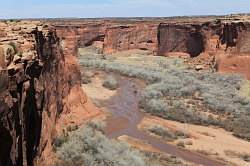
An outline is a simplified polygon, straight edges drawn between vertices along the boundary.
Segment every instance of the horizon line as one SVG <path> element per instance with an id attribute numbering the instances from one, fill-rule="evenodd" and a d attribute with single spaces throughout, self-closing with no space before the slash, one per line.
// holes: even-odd
<path id="1" fill-rule="evenodd" d="M 237 13 L 219 14 L 211 14 L 205 15 L 207 14 L 193 15 L 181 15 L 163 16 L 131 16 L 123 17 L 118 16 L 102 17 L 79 17 L 75 16 L 71 17 L 40 17 L 42 18 L 37 17 L 33 17 L 27 18 L 23 17 L 17 18 L 19 17 L 5 18 L 0 18 L 0 20 L 36 20 L 43 19 L 41 20 L 48 19 L 116 19 L 137 18 L 167 18 L 184 17 L 215 17 L 228 16 L 245 15 L 249 15 L 250 17 L 250 12 L 248 13 L 244 13 L 244 12 L 242 13 Z"/>

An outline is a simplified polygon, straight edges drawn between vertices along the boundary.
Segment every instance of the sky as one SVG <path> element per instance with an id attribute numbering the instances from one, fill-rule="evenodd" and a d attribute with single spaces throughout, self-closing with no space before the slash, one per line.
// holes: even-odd
<path id="1" fill-rule="evenodd" d="M 250 13 L 250 0 L 0 0 L 0 18 L 50 18 L 73 17 L 85 18 L 108 17 L 159 17 L 176 16 L 199 15 L 221 15 L 235 13 Z"/>

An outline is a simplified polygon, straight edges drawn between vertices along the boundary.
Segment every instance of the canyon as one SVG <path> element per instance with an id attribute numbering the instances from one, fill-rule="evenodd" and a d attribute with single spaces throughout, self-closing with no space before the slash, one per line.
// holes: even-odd
<path id="1" fill-rule="evenodd" d="M 237 16 L 233 17 L 219 17 L 215 19 L 212 17 L 196 17 L 188 19 L 181 18 L 173 19 L 131 20 L 91 20 L 81 21 L 81 20 L 58 22 L 57 21 L 52 23 L 56 28 L 61 37 L 63 42 L 67 45 L 68 49 L 75 50 L 78 48 L 94 45 L 95 47 L 99 48 L 102 53 L 107 54 L 112 54 L 123 51 L 135 49 L 146 50 L 150 51 L 152 54 L 162 56 L 177 56 L 186 57 L 193 68 L 197 66 L 206 69 L 214 69 L 221 72 L 240 73 L 249 78 L 249 56 L 250 52 L 249 47 L 249 43 L 250 27 L 249 18 Z M 244 63 L 239 64 L 243 59 Z"/>
<path id="2" fill-rule="evenodd" d="M 93 46 L 101 53 L 106 56 L 125 51 L 137 49 L 150 52 L 150 54 L 167 57 L 182 57 L 191 69 L 215 71 L 223 73 L 238 73 L 250 79 L 250 18 L 241 16 L 222 16 L 220 17 L 167 18 L 143 19 L 101 19 L 27 20 L 1 21 L 0 26 L 0 141 L 0 166 L 22 165 L 26 166 L 39 165 L 53 165 L 55 158 L 53 151 L 53 142 L 56 137 L 64 132 L 65 128 L 70 125 L 79 126 L 91 118 L 99 115 L 101 111 L 95 106 L 81 87 L 81 73 L 77 58 L 78 54 L 78 48 Z"/>

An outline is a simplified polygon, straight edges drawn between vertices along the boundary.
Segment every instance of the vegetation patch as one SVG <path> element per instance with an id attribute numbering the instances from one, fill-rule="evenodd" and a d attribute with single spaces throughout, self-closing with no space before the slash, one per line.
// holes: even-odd
<path id="1" fill-rule="evenodd" d="M 137 151 L 132 149 L 126 144 L 115 141 L 110 140 L 104 136 L 102 131 L 98 130 L 101 124 L 95 124 L 92 122 L 85 127 L 82 127 L 72 132 L 66 137 L 62 137 L 57 138 L 54 142 L 55 149 L 57 154 L 60 161 L 57 165 L 66 166 L 80 166 L 84 165 L 89 166 L 95 165 L 112 166 L 116 165 L 119 166 L 135 165 L 136 166 L 148 166 L 144 158 L 145 156 Z"/>
<path id="2" fill-rule="evenodd" d="M 89 72 L 83 72 L 81 75 L 82 79 L 81 77 L 82 81 L 82 84 L 88 84 L 92 82 L 92 80 L 91 80 L 94 74 L 92 72 L 88 71 Z"/>
<path id="3" fill-rule="evenodd" d="M 250 130 L 247 125 L 250 121 L 250 101 L 246 95 L 241 95 L 241 90 L 247 88 L 241 85 L 245 81 L 240 75 L 228 74 L 226 75 L 208 72 L 198 72 L 184 68 L 181 68 L 181 62 L 174 59 L 162 57 L 154 57 L 149 60 L 154 62 L 147 61 L 149 55 L 137 57 L 138 58 L 128 58 L 128 64 L 123 60 L 119 59 L 119 57 L 105 56 L 105 58 L 100 54 L 93 54 L 92 56 L 88 55 L 82 55 L 80 59 L 80 65 L 91 68 L 97 68 L 109 72 L 116 72 L 125 76 L 138 78 L 146 81 L 148 84 L 143 93 L 139 104 L 142 109 L 146 112 L 166 119 L 173 120 L 185 123 L 190 123 L 200 125 L 214 125 L 222 127 L 234 133 L 235 135 L 246 139 L 250 139 Z"/>
<path id="4" fill-rule="evenodd" d="M 110 90 L 116 90 L 117 89 L 119 85 L 117 80 L 116 80 L 114 76 L 109 76 L 104 80 L 103 84 L 103 88 L 104 87 Z"/>
<path id="5" fill-rule="evenodd" d="M 184 132 L 179 130 L 175 131 L 170 130 L 160 125 L 154 125 L 148 129 L 148 131 L 158 136 L 167 141 L 173 141 L 178 139 L 182 139 L 189 138 L 189 135 L 188 134 Z"/>

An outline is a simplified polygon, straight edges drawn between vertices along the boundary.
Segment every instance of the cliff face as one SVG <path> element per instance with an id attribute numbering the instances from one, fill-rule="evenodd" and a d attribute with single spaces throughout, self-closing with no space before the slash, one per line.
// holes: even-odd
<path id="1" fill-rule="evenodd" d="M 217 70 L 220 72 L 240 73 L 250 78 L 249 70 L 250 40 L 249 38 L 250 34 L 250 23 L 244 20 L 238 19 L 234 20 L 229 18 L 224 20 L 220 19 L 217 20 L 209 18 L 193 18 L 191 19 L 168 19 L 145 21 L 114 20 L 76 21 L 54 23 L 57 30 L 62 38 L 66 47 L 75 51 L 79 47 L 83 47 L 93 45 L 99 48 L 104 53 L 111 54 L 116 52 L 134 49 L 139 49 L 151 51 L 153 55 L 168 56 L 180 56 L 188 58 L 188 62 L 191 67 L 195 68 L 199 66 L 198 70 L 201 69 Z"/>
<path id="2" fill-rule="evenodd" d="M 203 52 L 204 51 L 205 43 L 204 35 L 201 32 L 201 28 L 200 26 L 190 25 L 185 25 L 165 24 L 160 24 L 158 28 L 158 55 L 166 55 L 171 52 L 182 52 L 187 53 L 191 56 L 193 57 L 197 56 Z"/>
<path id="3" fill-rule="evenodd" d="M 58 33 L 64 42 L 65 46 L 69 48 L 69 50 L 73 50 L 80 47 L 84 47 L 93 45 L 100 49 L 104 53 L 113 53 L 121 51 L 133 49 L 137 49 L 148 50 L 152 52 L 157 52 L 157 30 L 158 24 L 156 23 L 141 22 L 124 23 L 109 21 L 97 21 L 93 22 L 83 21 L 78 22 L 58 22 L 54 23 Z"/>
<path id="4" fill-rule="evenodd" d="M 22 22 L 16 23 L 1 23 L 0 30 L 1 34 L 0 41 L 0 106 L 0 142 L 0 165 L 31 165 L 35 164 L 44 165 L 50 165 L 53 157 L 51 153 L 53 139 L 62 128 L 67 126 L 69 123 L 73 125 L 81 123 L 84 119 L 92 115 L 92 108 L 81 88 L 81 81 L 80 72 L 74 54 L 69 54 L 65 53 L 55 29 L 43 25 L 39 22 Z"/>
<path id="5" fill-rule="evenodd" d="M 157 51 L 157 24 L 149 23 L 143 24 L 145 23 L 137 23 L 139 24 L 118 25 L 113 27 L 107 28 L 105 35 L 104 44 L 104 50 L 103 48 L 104 53 L 113 53 L 119 51 L 129 50 L 134 49 L 148 50 L 154 53 Z"/>
<path id="6" fill-rule="evenodd" d="M 233 23 L 231 24 L 225 24 L 223 27 L 222 35 L 220 37 L 221 45 L 223 46 L 224 44 L 225 49 L 224 53 L 221 52 L 217 57 L 218 67 L 218 71 L 222 72 L 239 73 L 246 76 L 249 80 L 250 78 L 250 27 L 250 23 Z"/>
<path id="7" fill-rule="evenodd" d="M 103 49 L 103 45 L 104 41 L 106 27 L 104 22 L 91 23 L 91 22 L 75 24 L 71 24 L 67 22 L 68 23 L 63 23 L 57 24 L 55 25 L 58 36 L 59 36 L 65 51 L 68 54 L 75 53 L 77 52 L 77 48 L 82 47 L 93 45 L 101 49 Z"/>

